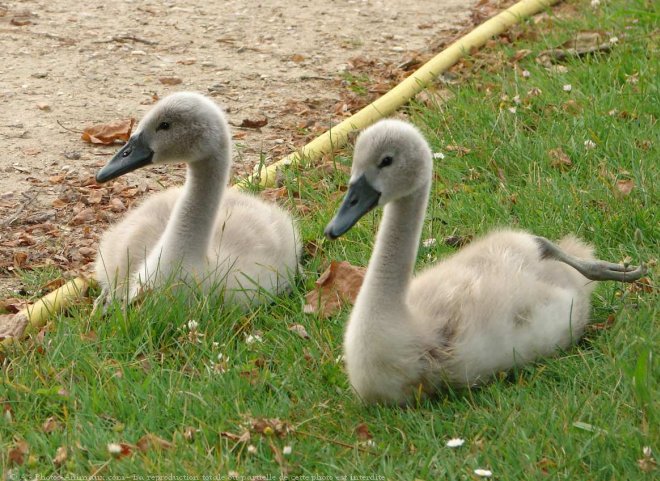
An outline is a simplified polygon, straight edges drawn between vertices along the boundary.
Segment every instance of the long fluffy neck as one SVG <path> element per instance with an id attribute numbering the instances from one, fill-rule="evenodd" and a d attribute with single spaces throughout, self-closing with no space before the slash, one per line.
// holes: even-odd
<path id="1" fill-rule="evenodd" d="M 220 202 L 228 181 L 230 164 L 230 149 L 224 149 L 218 156 L 188 164 L 186 180 L 181 194 L 173 210 L 161 240 L 161 262 L 169 264 L 176 261 L 186 264 L 195 264 L 205 261 L 210 243 L 212 238 Z"/>
<path id="2" fill-rule="evenodd" d="M 380 313 L 386 317 L 398 316 L 403 313 L 407 312 L 406 303 L 407 290 L 412 277 L 416 257 L 429 194 L 430 183 L 410 195 L 392 202 L 385 207 L 383 219 L 377 235 L 374 251 L 370 260 L 365 280 L 355 307 L 363 309 L 372 314 L 371 318 L 378 317 L 372 315 Z"/>

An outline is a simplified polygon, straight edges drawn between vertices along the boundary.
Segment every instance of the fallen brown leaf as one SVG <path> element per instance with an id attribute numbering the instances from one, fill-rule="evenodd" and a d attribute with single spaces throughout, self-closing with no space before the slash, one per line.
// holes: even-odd
<path id="1" fill-rule="evenodd" d="M 307 293 L 305 297 L 306 303 L 304 307 L 304 312 L 309 313 L 316 313 L 323 318 L 327 318 L 340 309 L 343 304 L 348 303 L 354 303 L 363 281 L 366 269 L 361 267 L 356 267 L 345 261 L 340 262 L 332 261 L 329 267 L 319 278 L 316 282 L 315 289 Z"/>
<path id="2" fill-rule="evenodd" d="M 298 63 L 302 62 L 306 59 L 305 58 L 303 55 L 299 54 L 293 54 L 291 58 L 292 61 Z"/>
<path id="3" fill-rule="evenodd" d="M 174 444 L 151 433 L 148 433 L 143 436 L 137 441 L 136 445 L 140 451 L 145 452 L 152 448 L 161 449 L 169 449 L 175 446 Z"/>
<path id="4" fill-rule="evenodd" d="M 42 424 L 42 429 L 44 433 L 48 434 L 61 429 L 62 427 L 61 423 L 54 417 L 52 416 L 48 418 L 47 418 L 45 422 Z"/>
<path id="5" fill-rule="evenodd" d="M 257 433 L 269 436 L 274 434 L 281 437 L 286 435 L 293 430 L 290 425 L 285 421 L 275 418 L 260 418 L 252 421 L 252 430 Z"/>
<path id="6" fill-rule="evenodd" d="M 222 432 L 221 431 L 220 436 L 236 442 L 239 443 L 245 443 L 249 442 L 251 437 L 250 432 L 251 431 L 246 430 L 240 435 L 235 434 L 230 432 Z"/>
<path id="7" fill-rule="evenodd" d="M 616 186 L 617 190 L 621 195 L 626 196 L 630 194 L 634 188 L 634 181 L 630 179 L 622 179 L 624 180 L 619 180 L 616 182 Z"/>
<path id="8" fill-rule="evenodd" d="M 309 339 L 310 337 L 305 328 L 305 327 L 300 324 L 293 324 L 287 329 L 297 334 L 299 336 L 304 339 Z"/>
<path id="9" fill-rule="evenodd" d="M 159 78 L 159 82 L 164 85 L 177 85 L 182 83 L 182 79 L 178 77 L 172 76 L 170 77 L 161 77 Z"/>
<path id="10" fill-rule="evenodd" d="M 0 341 L 9 338 L 20 338 L 23 334 L 29 322 L 27 317 L 25 314 L 17 313 L 7 314 L 0 315 Z"/>
<path id="11" fill-rule="evenodd" d="M 53 461 L 55 465 L 60 466 L 67 460 L 68 456 L 68 451 L 66 447 L 67 446 L 60 446 L 56 451 L 55 457 L 54 457 Z"/>
<path id="12" fill-rule="evenodd" d="M 81 137 L 82 140 L 95 144 L 111 145 L 117 141 L 122 141 L 126 142 L 130 137 L 135 122 L 135 118 L 129 118 L 112 122 L 105 124 L 98 124 L 85 128 Z"/>
<path id="13" fill-rule="evenodd" d="M 268 120 L 264 115 L 264 117 L 253 119 L 246 118 L 241 122 L 240 127 L 246 128 L 257 129 L 265 126 L 268 124 Z"/>
<path id="14" fill-rule="evenodd" d="M 564 169 L 572 166 L 572 162 L 568 155 L 560 148 L 554 148 L 556 149 L 551 149 L 548 153 L 551 159 L 551 166 L 555 168 Z"/>
<path id="15" fill-rule="evenodd" d="M 471 152 L 471 149 L 461 146 L 453 144 L 450 144 L 445 147 L 446 150 L 452 152 L 456 152 L 459 157 L 461 157 Z"/>
<path id="16" fill-rule="evenodd" d="M 86 208 L 79 212 L 71 221 L 71 225 L 78 225 L 90 222 L 95 220 L 95 214 L 94 210 L 90 208 Z"/>
<path id="17" fill-rule="evenodd" d="M 16 442 L 14 446 L 8 451 L 9 464 L 19 466 L 23 464 L 26 456 L 29 451 L 29 446 L 26 441 L 22 440 Z"/>
<path id="18" fill-rule="evenodd" d="M 359 424 L 358 424 L 355 429 L 354 431 L 358 439 L 362 441 L 365 441 L 373 438 L 373 436 L 370 432 L 367 424 L 363 422 Z"/>

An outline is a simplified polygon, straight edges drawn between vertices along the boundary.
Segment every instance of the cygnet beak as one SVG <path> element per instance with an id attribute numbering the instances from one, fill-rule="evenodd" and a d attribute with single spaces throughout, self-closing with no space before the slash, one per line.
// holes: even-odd
<path id="1" fill-rule="evenodd" d="M 348 191 L 337 213 L 326 227 L 324 233 L 328 239 L 333 240 L 339 237 L 345 233 L 356 224 L 359 219 L 374 208 L 378 204 L 381 194 L 371 186 L 364 175 L 363 175 L 350 185 Z"/>
<path id="2" fill-rule="evenodd" d="M 131 137 L 127 143 L 118 151 L 108 163 L 97 172 L 96 177 L 96 182 L 101 183 L 106 182 L 151 163 L 154 153 L 148 146 L 143 139 L 142 134 L 138 134 Z"/>

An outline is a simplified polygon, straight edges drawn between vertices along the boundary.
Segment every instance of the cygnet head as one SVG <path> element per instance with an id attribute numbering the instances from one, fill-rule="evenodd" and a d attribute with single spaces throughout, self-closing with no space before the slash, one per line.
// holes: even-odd
<path id="1" fill-rule="evenodd" d="M 224 153 L 226 162 L 230 162 L 230 150 L 231 140 L 228 126 L 222 111 L 212 100 L 200 94 L 191 92 L 179 92 L 170 95 L 157 102 L 140 122 L 130 139 L 96 175 L 97 182 L 105 182 L 149 164 L 163 164 L 177 162 L 185 162 L 193 164 L 201 160 L 217 158 L 219 153 Z"/>
<path id="2" fill-rule="evenodd" d="M 348 191 L 338 212 L 325 229 L 326 236 L 330 239 L 335 239 L 345 233 L 363 216 L 377 206 L 383 206 L 389 202 L 411 195 L 422 189 L 428 189 L 431 180 L 432 166 L 432 157 L 430 148 L 419 130 L 407 122 L 387 118 L 378 122 L 361 133 L 356 142 Z"/>

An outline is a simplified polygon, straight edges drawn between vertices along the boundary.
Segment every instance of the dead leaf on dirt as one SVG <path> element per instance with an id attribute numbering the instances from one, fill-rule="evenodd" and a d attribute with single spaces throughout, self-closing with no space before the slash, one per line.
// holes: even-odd
<path id="1" fill-rule="evenodd" d="M 86 208 L 79 212 L 71 221 L 71 225 L 79 225 L 90 222 L 95 220 L 95 211 L 91 208 Z"/>
<path id="2" fill-rule="evenodd" d="M 81 137 L 82 140 L 95 144 L 111 145 L 117 141 L 121 141 L 125 142 L 129 140 L 135 121 L 134 117 L 127 119 L 119 120 L 104 124 L 96 124 L 89 127 L 85 128 Z"/>
<path id="3" fill-rule="evenodd" d="M 16 298 L 7 298 L 0 301 L 0 310 L 6 311 L 10 313 L 15 313 L 19 312 L 23 308 L 27 307 L 28 303 L 26 299 Z"/>
<path id="4" fill-rule="evenodd" d="M 354 303 L 363 281 L 366 269 L 361 267 L 356 267 L 345 261 L 340 262 L 332 261 L 329 267 L 319 278 L 316 282 L 315 289 L 307 293 L 305 298 L 306 302 L 304 309 L 304 313 L 316 313 L 323 318 L 327 318 L 340 309 L 343 304 L 348 303 Z"/>
<path id="5" fill-rule="evenodd" d="M 253 129 L 257 129 L 265 126 L 268 124 L 268 120 L 264 115 L 263 117 L 254 119 L 247 118 L 242 120 L 240 127 Z"/>
<path id="6" fill-rule="evenodd" d="M 302 55 L 300 54 L 294 54 L 293 56 L 292 54 L 291 60 L 296 63 L 300 63 L 304 61 L 305 59 L 306 58 Z"/>
<path id="7" fill-rule="evenodd" d="M 370 432 L 367 424 L 363 422 L 359 424 L 358 424 L 355 429 L 354 431 L 358 439 L 362 441 L 366 441 L 373 438 L 373 436 Z"/>
<path id="8" fill-rule="evenodd" d="M 158 449 L 169 449 L 175 446 L 174 444 L 151 433 L 148 433 L 143 436 L 137 441 L 136 445 L 141 452 L 145 452 L 153 448 Z"/>
<path id="9" fill-rule="evenodd" d="M 285 436 L 293 430 L 291 426 L 286 421 L 282 421 L 277 418 L 260 418 L 252 421 L 252 431 L 268 436 L 275 434 L 280 437 Z"/>
<path id="10" fill-rule="evenodd" d="M 177 64 L 186 65 L 192 65 L 196 63 L 196 59 L 194 58 L 189 58 L 187 59 L 179 60 L 176 62 Z"/>
<path id="11" fill-rule="evenodd" d="M 11 314 L 4 314 L 0 315 L 0 341 L 9 338 L 20 338 L 23 334 L 29 322 L 27 316 L 21 313 L 15 313 Z"/>
<path id="12" fill-rule="evenodd" d="M 11 19 L 10 23 L 15 26 L 24 26 L 31 25 L 32 21 L 25 17 L 15 17 Z"/>
<path id="13" fill-rule="evenodd" d="M 51 111 L 51 108 L 49 104 L 42 102 L 40 102 L 36 104 L 36 106 L 39 110 L 46 111 Z"/>
<path id="14" fill-rule="evenodd" d="M 27 253 L 22 251 L 19 251 L 14 253 L 14 267 L 18 268 L 22 268 L 25 267 L 28 259 L 28 255 Z"/>
<path id="15" fill-rule="evenodd" d="M 247 138 L 247 133 L 245 132 L 234 132 L 232 135 L 232 139 L 236 140 L 240 140 L 245 138 L 246 136 Z"/>
<path id="16" fill-rule="evenodd" d="M 511 59 L 513 62 L 517 62 L 531 54 L 533 52 L 529 49 L 521 49 L 516 52 Z"/>
<path id="17" fill-rule="evenodd" d="M 630 179 L 624 179 L 622 180 L 618 180 L 616 183 L 616 188 L 619 193 L 623 196 L 627 196 L 631 193 L 634 188 L 634 181 Z"/>
<path id="18" fill-rule="evenodd" d="M 572 166 L 572 162 L 569 156 L 560 148 L 554 148 L 556 149 L 551 149 L 548 153 L 551 159 L 551 166 L 555 168 L 563 169 L 568 168 Z"/>
<path id="19" fill-rule="evenodd" d="M 292 332 L 293 332 L 299 336 L 304 339 L 309 339 L 310 337 L 305 328 L 305 327 L 300 324 L 293 324 L 287 329 Z"/>
<path id="20" fill-rule="evenodd" d="M 55 417 L 51 416 L 52 417 L 47 418 L 45 422 L 42 425 L 42 429 L 44 433 L 48 434 L 61 429 L 62 425 Z"/>
<path id="21" fill-rule="evenodd" d="M 182 79 L 178 77 L 172 76 L 170 77 L 161 77 L 159 78 L 159 82 L 164 85 L 168 85 L 172 86 L 173 85 L 177 85 L 182 83 Z"/>
<path id="22" fill-rule="evenodd" d="M 60 466 L 67 460 L 68 456 L 68 451 L 66 447 L 67 446 L 60 446 L 56 451 L 55 457 L 54 457 L 53 461 L 55 465 Z"/>
<path id="23" fill-rule="evenodd" d="M 29 445 L 25 440 L 21 440 L 16 442 L 14 446 L 8 451 L 9 464 L 19 466 L 24 464 L 25 458 L 29 451 Z"/>
<path id="24" fill-rule="evenodd" d="M 112 211 L 117 213 L 122 212 L 126 210 L 126 207 L 124 203 L 118 198 L 112 198 L 110 201 L 110 208 Z"/>
<path id="25" fill-rule="evenodd" d="M 249 442 L 251 437 L 250 433 L 251 432 L 247 430 L 240 435 L 239 435 L 229 432 L 222 432 L 221 431 L 220 436 L 236 442 L 239 443 L 245 443 Z"/>

